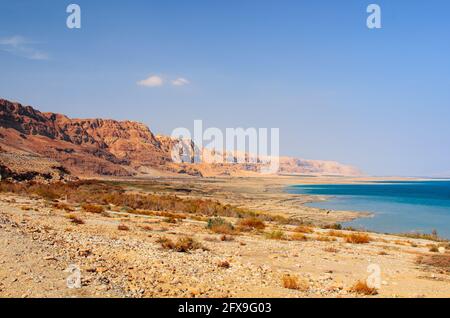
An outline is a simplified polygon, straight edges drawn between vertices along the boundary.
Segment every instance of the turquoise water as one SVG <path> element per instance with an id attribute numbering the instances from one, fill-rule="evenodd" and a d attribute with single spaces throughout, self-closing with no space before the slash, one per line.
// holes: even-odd
<path id="1" fill-rule="evenodd" d="M 314 185 L 300 185 L 289 187 L 288 192 L 293 193 L 330 196 L 327 201 L 308 204 L 309 206 L 332 210 L 364 211 L 373 213 L 373 217 L 367 218 L 360 218 L 351 222 L 346 223 L 342 225 L 356 227 L 379 232 L 396 233 L 407 233 L 412 232 L 431 233 L 435 228 L 441 237 L 450 238 L 450 181 L 419 181 L 415 182 L 403 181 L 375 182 L 367 184 L 336 184 Z"/>

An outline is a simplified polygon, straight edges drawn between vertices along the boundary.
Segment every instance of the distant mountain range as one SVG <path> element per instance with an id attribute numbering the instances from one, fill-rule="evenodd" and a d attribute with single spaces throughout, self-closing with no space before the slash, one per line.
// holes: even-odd
<path id="1" fill-rule="evenodd" d="M 55 180 L 80 177 L 117 176 L 154 176 L 184 174 L 196 176 L 246 176 L 257 175 L 259 163 L 219 164 L 200 164 L 174 163 L 171 158 L 171 151 L 175 140 L 166 136 L 155 136 L 147 126 L 138 122 L 101 119 L 71 119 L 61 114 L 41 112 L 30 106 L 26 106 L 0 98 L 0 171 L 2 178 L 10 178 L 18 180 L 27 180 L 34 179 Z M 358 169 L 335 162 L 308 160 L 286 157 L 280 157 L 280 174 L 304 174 L 357 176 L 362 174 Z"/>

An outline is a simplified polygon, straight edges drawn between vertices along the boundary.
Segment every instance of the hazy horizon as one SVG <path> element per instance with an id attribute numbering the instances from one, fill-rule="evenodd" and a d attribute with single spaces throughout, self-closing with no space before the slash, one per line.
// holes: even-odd
<path id="1" fill-rule="evenodd" d="M 96 117 L 139 121 L 147 124 L 154 133 L 169 134 L 176 127 L 192 128 L 194 120 L 202 119 L 206 127 L 280 128 L 280 155 L 322 160 L 331 160 L 355 166 L 370 175 L 450 177 L 450 129 L 447 124 L 450 113 L 450 44 L 446 40 L 450 34 L 450 21 L 447 16 L 450 2 L 438 0 L 421 3 L 405 1 L 372 1 L 382 7 L 382 30 L 369 30 L 366 26 L 366 7 L 370 2 L 357 0 L 338 3 L 334 1 L 301 2 L 297 1 L 198 1 L 191 3 L 179 1 L 134 1 L 132 5 L 81 0 L 75 2 L 82 8 L 82 29 L 72 31 L 66 27 L 66 2 L 17 0 L 0 4 L 3 15 L 0 25 L 0 97 L 30 105 L 40 110 L 60 113 L 79 118 Z"/>

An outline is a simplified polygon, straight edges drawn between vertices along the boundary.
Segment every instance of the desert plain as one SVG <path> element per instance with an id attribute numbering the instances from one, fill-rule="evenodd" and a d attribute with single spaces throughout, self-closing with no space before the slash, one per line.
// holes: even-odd
<path id="1" fill-rule="evenodd" d="M 450 242 L 431 236 L 369 233 L 343 228 L 337 224 L 359 217 L 371 217 L 366 213 L 330 211 L 307 207 L 303 204 L 322 198 L 285 192 L 288 185 L 307 183 L 361 182 L 367 179 L 349 178 L 286 176 L 268 177 L 218 177 L 214 178 L 160 176 L 152 178 L 120 178 L 83 181 L 64 195 L 55 190 L 59 185 L 38 186 L 35 190 L 12 185 L 2 188 L 0 196 L 0 297 L 252 297 L 450 297 Z M 172 209 L 154 200 L 161 197 L 178 202 Z M 119 189 L 121 194 L 120 202 L 107 194 Z M 150 206 L 157 206 L 153 211 L 145 205 L 147 195 L 152 197 Z M 74 277 L 79 279 L 79 286 L 70 285 Z M 194 203 L 201 208 L 189 208 Z"/>

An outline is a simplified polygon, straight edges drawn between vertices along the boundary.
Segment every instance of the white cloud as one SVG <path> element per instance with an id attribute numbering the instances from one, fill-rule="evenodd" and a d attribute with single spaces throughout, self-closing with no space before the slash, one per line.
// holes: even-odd
<path id="1" fill-rule="evenodd" d="M 152 75 L 147 78 L 143 80 L 137 82 L 137 84 L 141 86 L 152 87 L 158 87 L 163 85 L 164 84 L 164 80 L 159 76 L 155 75 Z"/>
<path id="2" fill-rule="evenodd" d="M 190 83 L 187 79 L 183 78 L 179 77 L 181 78 L 178 78 L 172 81 L 172 84 L 175 86 L 182 86 L 190 84 Z"/>
<path id="3" fill-rule="evenodd" d="M 21 36 L 15 36 L 4 38 L 0 38 L 0 50 L 10 53 L 17 56 L 32 60 L 48 60 L 49 58 L 48 54 L 40 51 L 34 48 L 33 46 L 36 42 L 31 41 Z"/>

